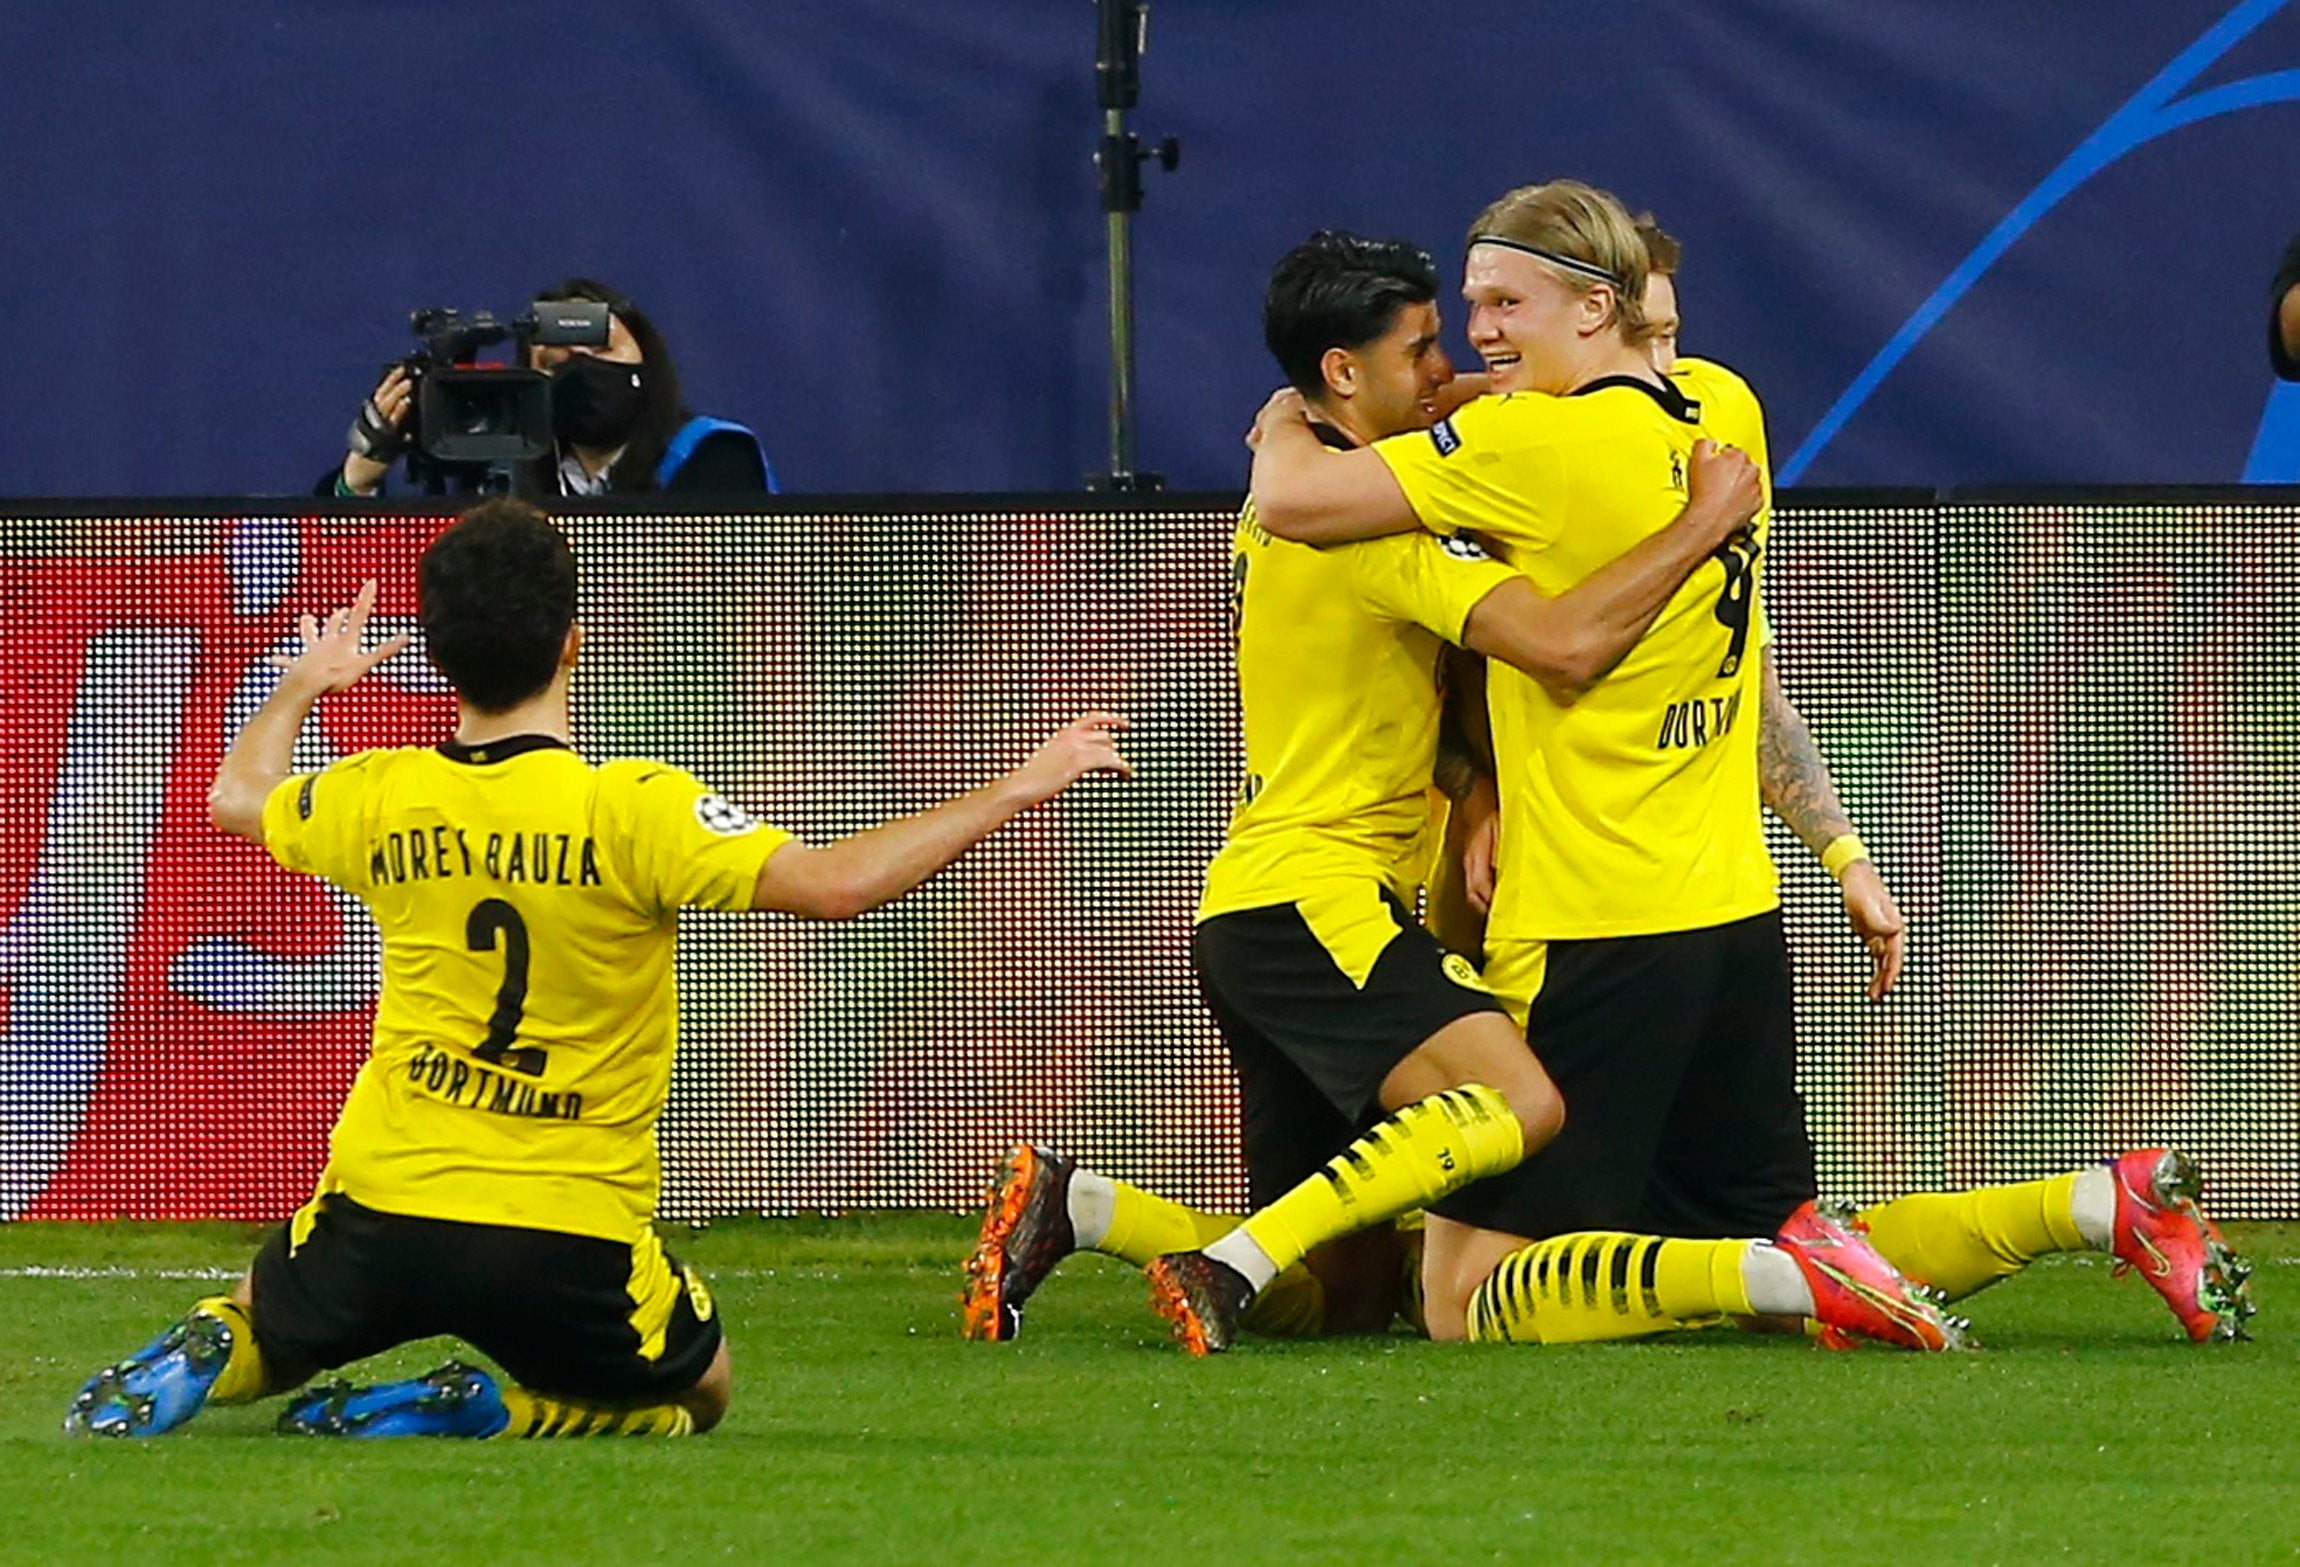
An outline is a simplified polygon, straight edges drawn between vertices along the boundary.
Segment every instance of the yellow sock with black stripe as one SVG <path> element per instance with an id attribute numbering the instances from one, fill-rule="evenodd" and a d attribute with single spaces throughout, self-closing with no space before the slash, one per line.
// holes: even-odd
<path id="1" fill-rule="evenodd" d="M 1248 1218 L 1235 1232 L 1205 1249 L 1207 1255 L 1236 1268 L 1258 1291 L 1320 1244 L 1429 1204 L 1474 1180 L 1507 1171 L 1523 1158 L 1523 1130 L 1505 1098 L 1496 1090 L 1476 1084 L 1451 1089 L 1409 1105 L 1372 1127 L 1317 1173 Z"/>
<path id="2" fill-rule="evenodd" d="M 1093 1250 L 1143 1267 L 1165 1253 L 1200 1249 L 1235 1229 L 1239 1216 L 1202 1212 L 1121 1181 L 1110 1180 L 1110 1215 L 1105 1233 L 1089 1242 L 1081 1235 L 1081 1243 Z M 1074 1185 L 1088 1177 L 1083 1170 L 1073 1177 Z"/>
<path id="3" fill-rule="evenodd" d="M 225 1366 L 210 1386 L 206 1402 L 227 1405 L 257 1400 L 267 1393 L 266 1374 L 252 1324 L 245 1310 L 229 1296 L 215 1296 L 196 1302 L 192 1313 L 215 1316 L 230 1328 L 230 1352 Z"/>
<path id="4" fill-rule="evenodd" d="M 2043 1255 L 2092 1249 L 2074 1214 L 2077 1173 L 2047 1179 L 1946 1194 L 1912 1194 L 1861 1211 L 1872 1246 L 1906 1276 L 1935 1286 L 1955 1301 L 2016 1272 Z"/>
<path id="5" fill-rule="evenodd" d="M 506 1383 L 499 1391 L 510 1417 L 506 1427 L 495 1436 L 514 1439 L 606 1436 L 682 1437 L 694 1434 L 694 1419 L 688 1410 L 673 1403 L 631 1409 L 611 1410 L 554 1399 Z"/>
<path id="6" fill-rule="evenodd" d="M 1743 1267 L 1753 1242 L 1684 1240 L 1592 1231 L 1541 1240 L 1504 1258 L 1470 1299 L 1468 1338 L 1477 1342 L 1554 1344 L 1625 1339 L 1673 1330 L 1722 1316 L 1754 1316 Z"/>

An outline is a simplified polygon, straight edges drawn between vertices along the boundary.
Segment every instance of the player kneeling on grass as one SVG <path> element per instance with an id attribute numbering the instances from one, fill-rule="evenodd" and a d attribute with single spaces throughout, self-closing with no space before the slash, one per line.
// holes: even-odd
<path id="1" fill-rule="evenodd" d="M 455 1363 L 414 1381 L 304 1393 L 281 1416 L 282 1430 L 319 1435 L 683 1435 L 716 1425 L 729 1403 L 730 1363 L 711 1296 L 697 1275 L 663 1251 L 650 1226 L 660 1184 L 654 1127 L 666 1095 L 676 1034 L 675 912 L 689 905 L 847 919 L 907 893 L 1006 822 L 1091 773 L 1130 773 L 1113 739 L 1124 720 L 1095 712 L 1060 731 L 1014 772 L 942 805 L 817 849 L 761 823 L 675 767 L 630 759 L 594 767 L 570 749 L 569 678 L 581 646 L 573 557 L 552 523 L 521 502 L 479 505 L 430 545 L 420 566 L 419 609 L 429 655 L 458 693 L 456 737 L 441 746 L 360 752 L 314 775 L 290 776 L 292 745 L 315 705 L 399 651 L 405 638 L 362 650 L 375 584 L 321 625 L 308 617 L 276 690 L 230 747 L 209 799 L 218 827 L 264 845 L 284 867 L 326 876 L 365 901 L 383 931 L 383 974 L 372 1048 L 338 1119 L 317 1194 L 260 1252 L 246 1278 L 83 1386 L 66 1419 L 67 1431 L 141 1438 L 180 1427 L 210 1401 L 240 1402 L 299 1387 L 314 1375 L 418 1338 L 451 1334 L 496 1360 L 512 1381 Z"/>
<path id="2" fill-rule="evenodd" d="M 1631 651 L 1689 577 L 1760 510 L 1764 493 L 1750 459 L 1702 441 L 1683 454 L 1683 506 L 1579 584 L 1546 599 L 1510 566 L 1421 532 L 1324 551 L 1273 538 L 1248 507 L 1237 525 L 1231 583 L 1248 781 L 1202 896 L 1192 959 L 1239 1078 L 1244 1152 L 1256 1212 L 1244 1221 L 1197 1213 L 1025 1145 L 1009 1157 L 966 1270 L 965 1332 L 983 1341 L 1013 1339 L 1029 1297 L 1064 1254 L 1100 1249 L 1147 1266 L 1155 1305 L 1193 1354 L 1224 1350 L 1240 1329 L 1297 1335 L 1386 1328 L 1400 1294 L 1400 1238 L 1386 1221 L 1528 1160 L 1557 1133 L 1566 1110 L 1524 1036 L 1461 958 L 1448 956 L 1408 913 L 1430 829 L 1428 793 L 1438 752 L 1440 644 L 1490 652 L 1544 685 L 1585 692 Z M 1265 337 L 1326 446 L 1342 451 L 1429 428 L 1455 379 L 1441 347 L 1435 267 L 1411 245 L 1323 232 L 1280 260 L 1265 300 Z M 1774 1312 L 1816 1316 L 1829 1329 L 1932 1350 L 1954 1343 L 1958 1330 L 1847 1228 L 1807 1204 L 1773 1241 L 1661 1241 L 1611 1262 L 1573 1298 L 1656 1300 L 1647 1318 L 1576 1320 L 1579 1337 L 1616 1337 L 1696 1316 Z M 1440 1336 L 1464 1336 L 1459 1307 L 1432 1322 Z M 1566 1284 L 1553 1258 L 1533 1284 Z"/>

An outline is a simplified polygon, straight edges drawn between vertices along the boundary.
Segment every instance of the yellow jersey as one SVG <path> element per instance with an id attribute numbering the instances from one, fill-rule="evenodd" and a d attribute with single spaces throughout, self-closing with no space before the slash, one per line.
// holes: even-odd
<path id="1" fill-rule="evenodd" d="M 654 1129 L 667 1093 L 677 1033 L 675 918 L 681 905 L 748 909 L 765 859 L 789 839 L 671 766 L 627 759 L 593 767 L 555 739 L 524 737 L 479 746 L 368 751 L 278 785 L 264 805 L 265 845 L 284 868 L 323 876 L 362 900 L 381 928 L 382 982 L 371 1046 L 334 1128 L 320 1187 L 385 1212 L 636 1241 L 653 1218 L 661 1179 Z"/>
<path id="2" fill-rule="evenodd" d="M 1775 908 L 1779 883 L 1761 831 L 1757 752 L 1761 700 L 1758 652 L 1767 639 L 1759 591 L 1770 514 L 1769 505 L 1683 584 L 1636 647 L 1591 691 L 1566 701 L 1514 669 L 1494 665 L 1487 686 L 1502 800 L 1499 887 L 1487 930 L 1492 942 L 1638 935 L 1707 928 Z M 1745 382 L 1722 366 L 1687 358 L 1663 386 L 1624 376 L 1597 382 L 1568 397 L 1521 394 L 1477 400 L 1429 431 L 1375 444 L 1425 526 L 1442 534 L 1473 529 L 1546 595 L 1558 596 L 1669 523 L 1686 502 L 1686 462 L 1701 437 L 1740 447 L 1766 470 L 1762 409 Z"/>
<path id="3" fill-rule="evenodd" d="M 1437 680 L 1441 641 L 1458 643 L 1472 608 L 1516 573 L 1468 541 L 1441 540 L 1423 531 L 1322 550 L 1276 538 L 1258 525 L 1249 502 L 1235 530 L 1229 593 L 1243 723 L 1246 775 L 1222 848 L 1209 867 L 1197 918 L 1287 903 L 1308 903 L 1344 884 L 1385 887 L 1411 906 L 1434 850 L 1432 784 L 1439 716 Z M 1354 906 L 1365 928 L 1355 935 L 1319 930 L 1346 970 L 1368 970 L 1395 928 L 1370 896 Z"/>

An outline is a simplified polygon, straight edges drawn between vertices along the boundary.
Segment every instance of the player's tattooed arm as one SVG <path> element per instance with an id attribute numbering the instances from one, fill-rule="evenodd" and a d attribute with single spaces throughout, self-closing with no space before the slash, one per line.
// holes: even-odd
<path id="1" fill-rule="evenodd" d="M 1818 858 L 1833 843 L 1855 831 L 1808 725 L 1788 698 L 1769 650 L 1760 652 L 1762 693 L 1759 752 L 1761 798 Z M 1882 1000 L 1898 981 L 1904 965 L 1907 921 L 1873 862 L 1864 855 L 1845 865 L 1839 878 L 1847 918 L 1869 954 L 1871 968 L 1867 994 L 1872 1001 Z"/>
<path id="2" fill-rule="evenodd" d="M 1836 839 L 1855 830 L 1839 796 L 1828 767 L 1807 724 L 1781 684 L 1777 665 L 1768 650 L 1760 654 L 1762 690 L 1759 742 L 1759 769 L 1762 800 L 1817 857 Z"/>

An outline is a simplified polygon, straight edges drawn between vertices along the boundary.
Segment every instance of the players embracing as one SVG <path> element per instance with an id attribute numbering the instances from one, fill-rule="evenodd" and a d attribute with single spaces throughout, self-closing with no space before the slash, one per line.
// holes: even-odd
<path id="1" fill-rule="evenodd" d="M 1421 1276 L 1434 1335 L 1542 1342 L 1634 1336 L 1721 1316 L 1818 1316 L 1826 1329 L 1937 1349 L 1962 1339 L 1936 1299 L 1968 1294 L 2049 1251 L 2103 1249 L 2140 1268 L 2196 1341 L 2243 1336 L 2247 1271 L 2197 1209 L 2194 1163 L 2159 1148 L 2037 1183 L 1907 1197 L 1855 1217 L 1815 1206 L 1814 1157 L 1795 1083 L 1795 1030 L 1777 880 L 1760 828 L 1759 801 L 1776 809 L 1840 881 L 1881 995 L 1898 973 L 1904 926 L 1777 675 L 1760 591 L 1769 516 L 1763 509 L 1670 579 L 1590 679 L 1562 680 L 1536 662 L 1494 668 L 1488 694 L 1502 805 L 1485 980 L 1529 1038 L 1569 1112 L 1547 1150 L 1432 1203 Z M 1330 652 L 1335 622 L 1381 636 L 1378 597 L 1353 588 L 1257 599 L 1251 586 L 1285 545 L 1326 547 L 1334 574 L 1376 544 L 1439 535 L 1498 553 L 1554 608 L 1670 531 L 1692 474 L 1721 446 L 1765 458 L 1762 410 L 1744 382 L 1718 364 L 1674 360 L 1676 244 L 1600 190 L 1559 180 L 1509 192 L 1472 226 L 1465 289 L 1489 395 L 1430 422 L 1443 384 L 1415 386 L 1406 372 L 1421 323 L 1386 319 L 1333 334 L 1315 376 L 1278 352 L 1292 383 L 1257 419 L 1253 496 L 1238 544 L 1240 663 L 1251 792 L 1209 877 L 1196 951 L 1203 985 L 1239 1068 L 1254 1194 L 1365 1116 L 1326 1084 L 1353 1040 L 1403 1049 L 1414 1029 L 1370 977 L 1427 938 L 1404 937 L 1396 849 L 1349 867 L 1385 920 L 1336 921 L 1313 881 L 1327 838 L 1365 843 L 1429 754 L 1416 751 L 1388 799 L 1333 792 L 1290 813 L 1294 839 L 1262 833 L 1257 802 L 1284 772 L 1364 750 L 1352 727 L 1395 702 L 1428 719 L 1436 692 L 1426 677 L 1402 698 Z M 1150 1265 L 1160 1303 L 1191 1347 L 1219 1347 L 1235 1324 L 1292 1332 L 1381 1326 L 1380 1240 L 1289 1272 L 1208 1270 L 1247 1251 L 1225 1217 L 1197 1213 L 1025 1147 L 1002 1176 L 969 1274 L 969 1332 L 1011 1337 L 1026 1299 L 1067 1251 L 1089 1247 Z M 1469 642 L 1474 618 L 1421 619 L 1422 635 Z M 1369 429 L 1335 411 L 1422 410 Z M 1283 264 L 1271 294 L 1272 348 L 1285 302 Z M 1238 867 L 1259 858 L 1268 873 L 1241 889 Z M 1250 923 L 1268 927 L 1259 949 L 1236 939 Z"/>
<path id="2" fill-rule="evenodd" d="M 1875 994 L 1898 972 L 1902 924 L 1803 724 L 1780 691 L 1761 594 L 1768 513 L 1723 544 L 1602 684 L 1570 699 L 1502 667 L 1490 675 L 1489 702 L 1500 787 L 1499 868 L 1487 933 L 1487 981 L 1521 1022 L 1568 1103 L 1568 1126 L 1545 1156 L 1435 1206 L 1425 1267 L 1433 1325 L 1458 1304 L 1473 1337 L 1549 1339 L 1587 1334 L 1592 1295 L 1561 1280 L 1642 1276 L 1652 1252 L 1627 1229 L 1690 1237 L 1765 1234 L 1814 1197 L 1814 1159 L 1795 1082 L 1795 1023 L 1776 877 L 1760 828 L 1759 801 L 1773 805 L 1847 888 L 1846 910 L 1876 960 Z M 1630 215 L 1609 194 L 1563 179 L 1509 192 L 1472 225 L 1465 280 L 1471 342 L 1486 363 L 1492 393 L 1428 432 L 1337 455 L 1309 438 L 1301 412 L 1282 394 L 1263 415 L 1252 490 L 1263 524 L 1278 535 L 1326 544 L 1413 529 L 1476 534 L 1547 592 L 1561 591 L 1666 517 L 1673 476 L 1701 434 L 1764 457 L 1763 412 L 1741 378 L 1708 361 L 1679 358 L 1664 376 L 1647 341 L 1651 254 Z M 1947 1295 L 1964 1295 L 2051 1251 L 2103 1249 L 2140 1268 L 2195 1340 L 2239 1338 L 2252 1307 L 2242 1264 L 2197 1209 L 2194 1163 L 2173 1151 L 2143 1148 L 2099 1168 L 2013 1186 L 1902 1198 L 1851 1221 L 1889 1260 Z M 1634 1288 L 1600 1303 L 1625 1323 L 1667 1318 L 1667 1302 Z"/>

